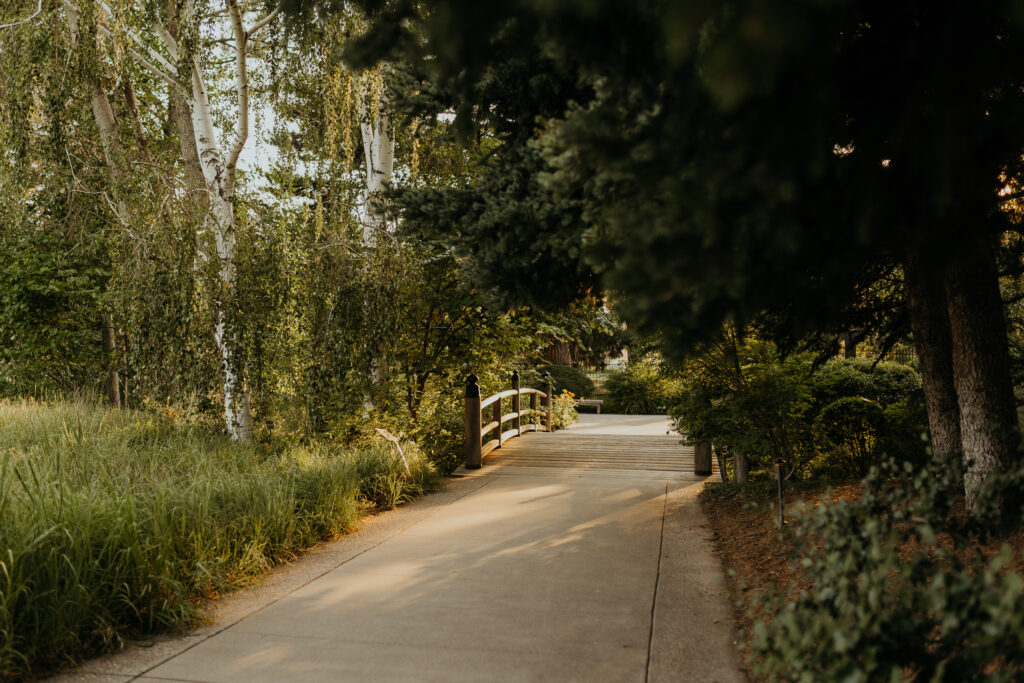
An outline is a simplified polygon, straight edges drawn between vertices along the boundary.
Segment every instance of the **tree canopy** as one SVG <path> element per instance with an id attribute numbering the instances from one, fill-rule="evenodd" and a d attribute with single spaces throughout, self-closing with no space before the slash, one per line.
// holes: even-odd
<path id="1" fill-rule="evenodd" d="M 597 273 L 605 287 L 621 295 L 623 316 L 641 329 L 662 331 L 672 351 L 716 335 L 722 322 L 762 322 L 784 336 L 799 337 L 824 329 L 842 330 L 858 318 L 865 296 L 896 268 L 905 280 L 906 310 L 922 361 L 936 451 L 965 452 L 971 491 L 974 467 L 987 472 L 1016 457 L 1016 427 L 998 285 L 997 253 L 1017 222 L 1006 201 L 1017 187 L 1024 144 L 1021 128 L 1023 23 L 1013 3 L 994 1 L 955 7 L 930 3 L 836 2 L 639 3 L 627 10 L 608 2 L 519 2 L 483 9 L 462 1 L 363 3 L 375 27 L 352 51 L 354 58 L 401 58 L 417 65 L 468 130 L 498 114 L 531 133 L 511 140 L 522 168 L 543 192 L 530 221 L 511 193 L 488 192 L 488 212 L 462 211 L 453 240 L 485 254 L 485 279 L 501 279 L 495 267 L 522 274 L 518 248 L 532 242 L 536 253 L 555 257 L 549 235 L 552 211 L 563 219 L 557 254 L 565 273 Z M 511 64 L 530 66 L 519 83 L 564 83 L 547 116 L 507 114 L 519 92 L 487 88 Z M 465 191 L 432 196 L 427 212 L 414 192 L 406 201 L 412 223 L 453 226 L 448 213 Z M 486 244 L 486 216 L 517 216 L 517 240 Z M 519 177 L 503 168 L 503 180 Z"/>

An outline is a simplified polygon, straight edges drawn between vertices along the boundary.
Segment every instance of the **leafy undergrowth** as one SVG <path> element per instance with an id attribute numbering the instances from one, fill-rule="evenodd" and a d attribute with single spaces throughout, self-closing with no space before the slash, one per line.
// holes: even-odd
<path id="1" fill-rule="evenodd" d="M 0 408 L 0 679 L 27 677 L 78 661 L 89 655 L 119 649 L 126 640 L 161 631 L 185 628 L 203 620 L 203 602 L 219 593 L 248 583 L 274 565 L 294 558 L 299 551 L 351 529 L 362 511 L 392 507 L 422 492 L 437 480 L 433 468 L 414 444 L 403 444 L 408 470 L 392 444 L 383 442 L 340 452 L 323 445 L 289 448 L 274 454 L 234 443 L 198 425 L 183 424 L 168 413 L 115 412 L 81 403 L 1 403 Z"/>
<path id="2" fill-rule="evenodd" d="M 890 477 L 869 477 L 863 484 L 834 487 L 808 484 L 786 489 L 787 525 L 779 531 L 775 485 L 707 485 L 701 499 L 726 571 L 738 637 L 749 676 L 754 680 L 818 681 L 925 680 L 932 681 L 1019 680 L 1024 666 L 1024 535 L 1015 521 L 970 518 L 963 513 L 962 497 L 950 490 L 949 481 L 933 470 L 895 480 Z"/>

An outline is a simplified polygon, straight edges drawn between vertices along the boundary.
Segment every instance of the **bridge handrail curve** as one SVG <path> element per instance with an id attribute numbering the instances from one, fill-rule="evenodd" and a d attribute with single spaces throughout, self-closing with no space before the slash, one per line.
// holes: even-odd
<path id="1" fill-rule="evenodd" d="M 546 391 L 530 388 L 521 389 L 519 371 L 514 371 L 512 377 L 512 388 L 496 393 L 485 399 L 481 399 L 478 378 L 472 373 L 467 378 L 465 401 L 464 440 L 464 461 L 467 469 L 481 468 L 483 457 L 499 447 L 506 441 L 530 431 L 551 431 L 552 403 L 553 390 L 549 381 Z M 507 398 L 512 398 L 512 412 L 502 414 L 502 401 Z M 483 426 L 482 410 L 488 407 L 492 409 L 492 420 Z M 494 429 L 498 429 L 498 437 L 483 444 L 482 438 Z M 523 409 L 521 405 L 522 395 L 530 395 L 530 409 Z M 515 422 L 512 430 L 501 432 L 502 425 L 511 420 Z M 537 410 L 538 398 L 543 400 L 545 411 Z M 534 421 L 523 424 L 522 417 L 531 417 Z M 543 418 L 543 425 L 538 422 L 538 418 Z"/>

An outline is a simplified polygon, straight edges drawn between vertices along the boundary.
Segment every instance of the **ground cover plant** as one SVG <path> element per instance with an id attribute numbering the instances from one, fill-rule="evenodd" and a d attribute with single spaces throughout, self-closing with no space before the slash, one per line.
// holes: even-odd
<path id="1" fill-rule="evenodd" d="M 0 412 L 0 678 L 20 677 L 74 662 L 87 655 L 120 648 L 125 639 L 157 631 L 187 627 L 201 620 L 204 599 L 245 583 L 315 543 L 351 529 L 362 511 L 392 507 L 432 486 L 434 470 L 414 444 L 403 443 L 404 463 L 392 444 L 383 441 L 337 451 L 324 443 L 289 447 L 274 452 L 233 442 L 203 425 L 183 420 L 168 409 L 150 412 L 114 411 L 85 403 L 2 402 Z"/>
<path id="2" fill-rule="evenodd" d="M 723 561 L 746 666 L 755 680 L 933 680 L 1018 680 L 1024 668 L 1024 578 L 1024 539 L 1019 516 L 966 516 L 956 468 L 938 462 L 917 470 L 904 463 L 873 471 L 862 483 L 830 488 L 814 481 L 787 487 L 785 495 L 789 521 L 783 531 L 778 530 L 774 482 L 706 485 L 701 498 Z"/>

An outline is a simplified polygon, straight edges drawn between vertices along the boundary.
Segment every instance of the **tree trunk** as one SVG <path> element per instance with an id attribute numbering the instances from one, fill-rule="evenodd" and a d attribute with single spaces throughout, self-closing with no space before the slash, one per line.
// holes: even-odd
<path id="1" fill-rule="evenodd" d="M 241 343 L 241 335 L 236 322 L 225 313 L 234 297 L 236 274 L 234 261 L 236 249 L 236 226 L 234 214 L 234 191 L 235 161 L 247 134 L 248 111 L 240 107 L 238 140 L 231 156 L 225 161 L 218 146 L 208 94 L 197 60 L 194 60 L 192 71 L 192 93 L 184 99 L 192 120 L 195 150 L 204 176 L 217 254 L 220 266 L 219 273 L 221 294 L 217 302 L 215 337 L 222 363 L 225 418 L 226 427 L 232 438 L 241 441 L 248 441 L 252 431 L 249 401 L 238 351 Z M 247 83 L 239 83 L 239 92 L 247 88 Z M 244 72 L 240 71 L 240 82 L 244 77 Z"/>
<path id="2" fill-rule="evenodd" d="M 365 77 L 359 89 L 359 103 L 360 126 L 366 164 L 365 211 L 365 220 L 363 228 L 363 245 L 370 250 L 377 245 L 378 237 L 387 231 L 385 215 L 376 205 L 393 176 L 395 142 L 391 128 L 388 98 L 380 92 L 376 101 L 370 100 L 369 86 Z M 388 372 L 387 357 L 368 348 L 370 359 L 370 386 L 376 389 Z M 368 415 L 375 408 L 372 388 L 364 397 L 364 412 Z M 364 301 L 364 306 L 368 306 L 369 302 Z M 372 313 L 366 309 L 367 316 Z"/>
<path id="3" fill-rule="evenodd" d="M 948 303 L 940 272 L 928 268 L 920 251 L 915 249 L 909 252 L 904 264 L 904 298 L 921 370 L 923 392 L 928 416 L 930 436 L 933 454 L 940 458 L 958 457 L 961 450 L 960 413 L 953 373 L 952 341 Z"/>
<path id="4" fill-rule="evenodd" d="M 91 108 L 98 131 L 107 169 L 117 194 L 121 191 L 120 185 L 124 182 L 126 176 L 123 164 L 123 151 L 118 134 L 116 121 L 108 97 L 98 82 L 94 81 L 91 85 Z M 118 410 L 121 406 L 120 379 L 112 353 L 116 351 L 116 343 L 111 316 L 108 311 L 102 311 L 101 316 L 104 357 L 107 367 L 107 376 L 105 380 L 105 389 L 110 405 Z M 130 217 L 129 211 L 123 200 L 115 194 L 114 208 L 118 219 L 124 225 L 128 224 Z"/>
<path id="5" fill-rule="evenodd" d="M 573 364 L 572 349 L 572 343 L 567 341 L 554 341 L 548 348 L 547 355 L 547 360 L 553 364 L 570 366 Z"/>
<path id="6" fill-rule="evenodd" d="M 184 170 L 188 181 L 189 201 L 194 207 L 199 209 L 196 215 L 201 215 L 208 211 L 208 203 L 206 193 L 201 191 L 205 188 L 205 181 L 200 160 L 197 153 L 195 131 L 187 102 L 179 90 L 172 90 L 170 97 L 169 114 L 175 126 L 179 138 L 180 154 Z"/>
<path id="7" fill-rule="evenodd" d="M 748 473 L 749 463 L 745 454 L 738 452 L 733 453 L 734 477 L 734 483 L 746 483 L 748 479 Z"/>
<path id="8" fill-rule="evenodd" d="M 860 340 L 860 335 L 855 331 L 851 330 L 842 335 L 844 351 L 844 359 L 856 359 L 856 350 L 858 343 Z"/>
<path id="9" fill-rule="evenodd" d="M 717 460 L 718 461 L 720 476 L 723 483 L 728 483 L 729 480 L 727 471 L 725 454 L 721 448 L 715 447 L 714 449 Z"/>
<path id="10" fill-rule="evenodd" d="M 960 429 L 965 467 L 964 482 L 968 509 L 974 509 L 983 481 L 1005 469 L 1016 460 L 1019 441 L 1017 413 L 1009 372 L 1008 347 L 993 246 L 987 244 L 975 251 L 961 254 L 959 262 L 951 266 L 947 286 L 948 306 L 952 337 L 952 364 L 960 414 Z"/>
<path id="11" fill-rule="evenodd" d="M 377 102 L 368 101 L 367 84 L 360 87 L 361 95 L 359 103 L 361 124 L 361 130 L 366 166 L 366 222 L 364 226 L 364 244 L 370 248 L 377 244 L 377 236 L 387 230 L 385 216 L 375 205 L 384 189 L 392 181 L 395 149 L 395 141 L 392 134 L 388 99 L 381 93 Z"/>
<path id="12" fill-rule="evenodd" d="M 107 375 L 105 383 L 105 387 L 109 403 L 115 409 L 121 409 L 120 379 L 116 363 L 116 357 L 118 350 L 112 319 L 108 312 L 101 311 L 102 335 L 105 361 L 107 365 Z"/>

